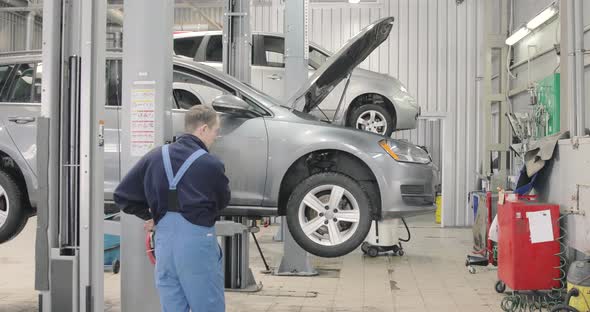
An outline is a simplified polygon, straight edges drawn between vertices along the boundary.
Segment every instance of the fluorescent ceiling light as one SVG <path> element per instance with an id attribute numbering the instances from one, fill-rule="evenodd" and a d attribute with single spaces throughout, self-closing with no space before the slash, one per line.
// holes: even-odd
<path id="1" fill-rule="evenodd" d="M 531 32 L 530 31 L 527 27 L 522 26 L 519 30 L 514 33 L 508 38 L 506 39 L 505 43 L 510 46 L 514 45 L 515 43 L 519 41 Z"/>
<path id="2" fill-rule="evenodd" d="M 526 25 L 528 29 L 533 30 L 535 29 L 546 22 L 550 19 L 557 14 L 557 9 L 552 5 L 547 8 L 537 15 L 531 20 Z"/>
<path id="3" fill-rule="evenodd" d="M 347 1 L 351 4 L 359 4 L 360 2 L 360 0 L 349 0 Z"/>

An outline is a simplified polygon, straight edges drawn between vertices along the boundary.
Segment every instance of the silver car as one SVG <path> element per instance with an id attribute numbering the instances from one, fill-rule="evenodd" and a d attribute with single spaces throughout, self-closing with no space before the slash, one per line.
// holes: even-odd
<path id="1" fill-rule="evenodd" d="M 174 101 L 171 105 L 175 133 L 182 132 L 184 112 L 192 105 L 212 105 L 220 114 L 222 122 L 220 137 L 212 151 L 224 161 L 232 190 L 232 199 L 224 214 L 256 217 L 278 215 L 285 215 L 292 235 L 305 250 L 322 257 L 340 256 L 354 250 L 365 238 L 374 219 L 403 217 L 434 211 L 434 190 L 437 174 L 427 153 L 417 146 L 373 133 L 330 124 L 309 114 L 330 92 L 341 81 L 387 37 L 391 28 L 392 18 L 384 18 L 365 29 L 333 56 L 304 84 L 291 101 L 304 98 L 305 111 L 297 111 L 288 106 L 283 106 L 273 98 L 211 67 L 183 58 L 174 58 Z M 0 171 L 0 241 L 6 241 L 18 233 L 30 215 L 35 214 L 37 181 L 36 172 L 36 118 L 40 112 L 40 54 L 2 58 L 0 62 L 0 153 L 2 161 Z M 120 180 L 120 87 L 120 54 L 109 54 L 107 58 L 107 97 L 105 123 L 105 199 L 111 202 L 113 190 Z M 184 92 L 179 87 L 190 87 L 191 92 Z M 200 98 L 188 98 L 196 93 Z"/>
<path id="2" fill-rule="evenodd" d="M 341 82 L 312 113 L 320 118 L 332 120 L 334 124 L 342 125 L 390 136 L 394 130 L 412 129 L 416 127 L 416 120 L 420 113 L 420 109 L 413 96 L 409 94 L 404 85 L 396 78 L 383 74 L 362 69 L 356 68 L 353 72 L 343 103 L 343 113 L 339 113 L 337 119 L 333 120 L 346 82 Z M 286 102 L 283 77 L 285 71 L 284 64 L 284 38 L 282 34 L 264 33 L 254 32 L 252 36 L 251 81 L 252 85 L 282 102 Z M 222 31 L 207 31 L 205 32 L 177 32 L 174 36 L 174 50 L 177 55 L 186 56 L 222 71 Z M 315 43 L 311 42 L 309 46 L 309 77 L 330 58 L 331 53 Z"/>

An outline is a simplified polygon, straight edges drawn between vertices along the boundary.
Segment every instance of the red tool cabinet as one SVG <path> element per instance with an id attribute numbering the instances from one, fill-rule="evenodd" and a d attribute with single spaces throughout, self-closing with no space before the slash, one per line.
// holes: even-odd
<path id="1" fill-rule="evenodd" d="M 534 200 L 520 198 L 514 201 L 505 200 L 503 204 L 499 203 L 497 212 L 499 225 L 498 260 L 498 276 L 500 281 L 513 290 L 548 290 L 554 287 L 559 287 L 560 269 L 559 271 L 560 259 L 557 254 L 561 251 L 558 239 L 560 235 L 559 216 L 559 206 L 537 202 Z M 531 242 L 532 239 L 539 241 L 544 236 L 541 242 Z M 550 225 L 548 219 L 550 214 Z M 534 232 L 532 237 L 530 231 Z"/>

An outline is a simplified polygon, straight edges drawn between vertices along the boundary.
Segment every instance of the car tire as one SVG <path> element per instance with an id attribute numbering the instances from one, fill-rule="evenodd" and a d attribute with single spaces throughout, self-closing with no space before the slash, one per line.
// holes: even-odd
<path id="1" fill-rule="evenodd" d="M 12 176 L 5 172 L 0 170 L 0 244 L 5 242 L 13 238 L 20 233 L 26 224 L 28 217 L 25 205 L 25 199 L 22 191 L 19 187 L 17 182 Z"/>
<path id="2" fill-rule="evenodd" d="M 379 134 L 390 137 L 394 130 L 394 118 L 386 108 L 380 105 L 374 104 L 365 104 L 355 109 L 352 114 L 349 122 L 354 128 Z"/>
<path id="3" fill-rule="evenodd" d="M 363 243 L 371 227 L 371 204 L 368 196 L 359 183 L 347 176 L 339 173 L 325 172 L 310 176 L 297 185 L 291 195 L 287 204 L 287 222 L 289 230 L 295 241 L 306 251 L 317 256 L 326 258 L 343 256 L 353 251 Z"/>

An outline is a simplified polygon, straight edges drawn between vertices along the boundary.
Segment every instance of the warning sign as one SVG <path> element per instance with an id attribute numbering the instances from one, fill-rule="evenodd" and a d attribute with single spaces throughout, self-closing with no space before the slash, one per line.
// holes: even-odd
<path id="1" fill-rule="evenodd" d="M 134 83 L 134 88 L 131 89 L 131 109 L 130 113 L 131 119 L 131 126 L 130 130 L 131 138 L 131 155 L 134 157 L 141 157 L 155 147 L 155 87 L 154 82 L 147 82 L 147 81 L 140 85 L 138 82 Z"/>

